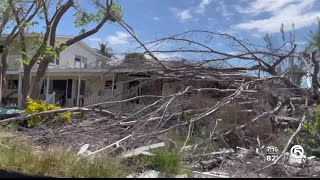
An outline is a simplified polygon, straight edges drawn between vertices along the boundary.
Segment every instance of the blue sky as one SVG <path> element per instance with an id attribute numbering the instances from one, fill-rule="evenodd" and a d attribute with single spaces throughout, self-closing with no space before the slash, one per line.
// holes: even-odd
<path id="1" fill-rule="evenodd" d="M 298 45 L 308 41 L 310 30 L 315 30 L 317 23 L 317 17 L 320 17 L 320 4 L 318 0 L 219 0 L 117 0 L 124 10 L 124 19 L 136 32 L 139 38 L 144 42 L 192 29 L 206 30 L 229 33 L 242 39 L 246 39 L 253 43 L 264 44 L 263 40 L 263 36 L 267 33 L 273 34 L 273 36 L 278 37 L 281 23 L 285 23 L 285 30 L 290 30 L 293 22 L 295 26 Z M 97 47 L 98 42 L 108 42 L 111 48 L 118 53 L 126 51 L 131 48 L 136 47 L 134 42 L 126 32 L 120 26 L 115 23 L 107 23 L 99 32 L 85 40 L 90 46 Z M 59 34 L 66 35 L 75 35 L 80 31 L 73 28 L 72 15 L 70 14 L 64 18 L 59 28 Z"/>

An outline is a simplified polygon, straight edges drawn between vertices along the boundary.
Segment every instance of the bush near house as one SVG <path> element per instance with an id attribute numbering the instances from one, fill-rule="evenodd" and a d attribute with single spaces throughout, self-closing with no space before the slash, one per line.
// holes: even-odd
<path id="1" fill-rule="evenodd" d="M 28 119 L 26 123 L 27 127 L 33 127 L 37 125 L 39 123 L 46 119 L 52 120 L 52 119 L 56 118 L 61 121 L 70 123 L 72 118 L 72 114 L 71 112 L 68 112 L 60 114 L 41 115 L 37 115 L 33 117 Z M 27 107 L 24 112 L 27 114 L 33 114 L 42 112 L 47 111 L 56 110 L 61 108 L 60 106 L 56 106 L 52 104 L 46 105 L 43 101 L 39 100 L 34 100 L 30 98 L 28 98 L 28 103 Z"/>

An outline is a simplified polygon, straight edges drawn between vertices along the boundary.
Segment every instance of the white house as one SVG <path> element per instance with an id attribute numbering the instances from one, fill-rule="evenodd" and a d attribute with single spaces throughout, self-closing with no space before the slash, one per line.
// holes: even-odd
<path id="1" fill-rule="evenodd" d="M 103 80 L 108 81 L 112 81 L 112 74 L 107 74 L 101 79 L 101 72 L 106 71 L 99 68 L 99 63 L 98 59 L 103 57 L 94 49 L 85 44 L 85 43 L 81 41 L 70 46 L 67 50 L 60 53 L 60 57 L 50 64 L 47 71 L 40 96 L 48 103 L 56 103 L 58 100 L 66 106 L 71 106 L 82 103 L 79 100 L 82 100 L 81 96 L 89 96 L 95 90 L 102 90 L 110 88 L 108 87 L 104 88 Z M 17 103 L 21 107 L 22 91 L 23 71 L 18 48 L 14 43 L 10 50 L 7 60 L 8 65 L 8 69 L 6 78 L 7 82 L 7 87 L 4 91 L 3 99 L 13 103 Z M 63 42 L 72 37 L 60 36 L 57 39 L 57 43 Z M 31 57 L 34 54 L 33 45 L 29 43 L 27 47 Z M 32 75 L 35 75 L 37 64 L 33 69 Z M 110 91 L 114 91 L 112 88 Z"/>
<path id="2" fill-rule="evenodd" d="M 96 50 L 88 46 L 84 42 L 80 41 L 70 46 L 64 51 L 60 53 L 60 57 L 50 64 L 47 70 L 41 91 L 40 96 L 47 103 L 60 104 L 64 106 L 73 106 L 86 105 L 101 102 L 107 100 L 116 95 L 140 83 L 140 80 L 129 82 L 124 82 L 143 76 L 148 76 L 144 72 L 149 72 L 154 69 L 149 66 L 145 67 L 142 65 L 127 65 L 116 68 L 112 67 L 100 69 L 100 59 L 104 57 L 99 54 Z M 7 104 L 16 104 L 19 108 L 22 105 L 23 73 L 22 65 L 19 60 L 21 57 L 15 41 L 10 49 L 9 55 L 7 59 L 8 65 L 8 69 L 6 77 L 7 83 L 7 87 L 4 91 L 3 98 L 3 102 Z M 177 91 L 176 82 L 171 82 L 165 83 L 161 81 L 155 84 L 149 84 L 149 88 L 140 88 L 138 94 L 145 94 L 166 95 L 172 91 Z M 66 41 L 72 37 L 66 36 L 57 36 L 57 43 Z M 34 53 L 33 44 L 29 43 L 27 47 L 30 54 Z M 32 71 L 32 76 L 36 74 L 37 66 L 36 64 Z M 127 98 L 121 95 L 117 98 Z M 163 86 L 167 90 L 162 92 Z"/>

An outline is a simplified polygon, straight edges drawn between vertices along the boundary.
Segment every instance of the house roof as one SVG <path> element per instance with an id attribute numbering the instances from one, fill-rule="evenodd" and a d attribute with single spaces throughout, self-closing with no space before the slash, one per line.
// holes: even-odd
<path id="1" fill-rule="evenodd" d="M 94 54 L 95 55 L 96 55 L 101 58 L 106 58 L 98 52 L 93 48 L 88 45 L 83 41 L 79 41 L 78 43 L 80 44 L 90 52 Z M 56 38 L 59 39 L 69 39 L 67 40 L 74 38 L 74 36 L 64 35 L 57 35 Z M 24 36 L 28 37 L 36 37 L 32 34 L 29 33 Z M 0 39 L 2 39 L 8 36 L 8 34 L 5 34 L 1 35 Z"/>
<path id="2" fill-rule="evenodd" d="M 106 58 L 98 52 L 93 48 L 91 47 L 83 41 L 79 41 L 78 43 L 80 44 L 90 52 L 102 58 Z M 62 36 L 58 35 L 57 38 L 71 39 L 74 37 L 72 36 L 64 36 L 64 35 Z"/>

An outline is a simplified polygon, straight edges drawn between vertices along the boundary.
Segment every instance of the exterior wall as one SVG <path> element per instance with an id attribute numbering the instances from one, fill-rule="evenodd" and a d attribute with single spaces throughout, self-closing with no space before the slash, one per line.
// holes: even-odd
<path id="1" fill-rule="evenodd" d="M 112 88 L 106 89 L 105 88 L 105 81 L 112 81 L 113 77 L 112 74 L 110 74 L 102 78 L 98 76 L 94 76 L 90 77 L 87 78 L 86 85 L 85 104 L 93 104 L 101 102 L 108 100 L 112 97 Z M 122 95 L 118 96 L 117 95 L 122 93 L 124 88 L 124 84 L 118 84 L 116 83 L 121 81 L 117 78 L 114 83 L 117 86 L 114 90 L 114 96 L 113 100 L 118 100 L 122 99 Z"/>
<path id="2" fill-rule="evenodd" d="M 75 59 L 75 55 L 79 55 L 87 58 L 88 67 L 95 67 L 97 60 L 97 55 L 92 52 L 89 50 L 82 44 L 78 42 L 70 46 L 64 51 L 61 52 L 60 55 L 59 65 L 65 66 L 66 67 L 75 68 L 74 63 Z M 64 42 L 69 39 L 65 38 L 58 38 L 58 41 L 63 42 Z"/>
<path id="3" fill-rule="evenodd" d="M 88 47 L 82 42 L 78 42 L 70 46 L 64 51 L 60 53 L 59 64 L 59 65 L 67 67 L 74 68 L 75 55 L 79 55 L 87 58 L 87 61 L 88 67 L 96 67 L 97 65 L 97 54 L 93 52 L 95 51 L 89 47 Z M 8 57 L 7 61 L 9 68 L 7 69 L 11 70 L 15 69 L 22 68 L 22 66 L 21 61 L 17 60 L 22 58 L 19 52 L 20 50 L 18 47 L 18 42 L 16 41 L 14 42 L 13 42 L 10 48 Z M 31 58 L 35 53 L 34 43 L 32 41 L 28 40 L 27 40 L 27 50 L 29 54 L 28 54 Z M 64 37 L 57 37 L 57 45 L 62 42 L 64 42 L 68 40 L 70 38 Z"/>
<path id="4" fill-rule="evenodd" d="M 22 68 L 21 56 L 20 52 L 19 43 L 20 42 L 14 41 L 11 45 L 9 49 L 9 52 L 7 60 L 8 66 L 8 70 L 16 69 L 21 68 Z M 27 48 L 28 56 L 31 57 L 35 54 L 35 48 L 34 44 L 31 40 L 31 39 L 27 37 L 26 39 L 27 43 Z"/>
<path id="5" fill-rule="evenodd" d="M 184 87 L 182 83 L 180 82 L 163 82 L 162 89 L 162 95 L 165 96 L 171 95 L 176 93 L 182 89 Z"/>

